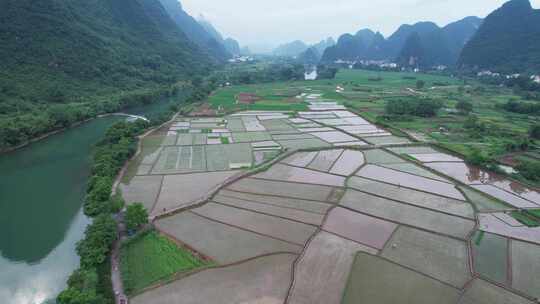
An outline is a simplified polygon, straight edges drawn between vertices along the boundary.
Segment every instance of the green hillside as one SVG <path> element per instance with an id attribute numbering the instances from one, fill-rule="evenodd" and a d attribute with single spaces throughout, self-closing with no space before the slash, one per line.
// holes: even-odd
<path id="1" fill-rule="evenodd" d="M 460 62 L 461 66 L 470 68 L 489 69 L 500 72 L 509 73 L 529 71 L 537 73 L 540 68 L 540 11 L 532 8 L 529 0 L 513 0 L 508 2 L 488 16 L 474 37 L 465 47 L 461 55 Z"/>
<path id="2" fill-rule="evenodd" d="M 207 72 L 211 65 L 210 59 L 193 44 L 174 23 L 157 0 L 5 0 L 0 3 L 0 82 L 0 149 L 22 143 L 29 139 L 104 112 L 115 111 L 129 104 L 149 101 L 159 92 L 163 92 L 174 84 L 193 75 Z"/>

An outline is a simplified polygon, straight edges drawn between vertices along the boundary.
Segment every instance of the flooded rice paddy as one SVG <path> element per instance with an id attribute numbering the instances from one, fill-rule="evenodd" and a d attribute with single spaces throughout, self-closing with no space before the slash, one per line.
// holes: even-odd
<path id="1" fill-rule="evenodd" d="M 393 136 L 333 103 L 313 102 L 310 112 L 300 112 L 297 118 L 286 112 L 243 112 L 221 118 L 178 118 L 174 127 L 170 126 L 162 131 L 175 138 L 176 145 L 164 145 L 148 155 L 148 161 L 135 162 L 135 167 L 152 166 L 145 174 L 137 173 L 124 181 L 124 194 L 132 199 L 146 199 L 152 193 L 148 205 L 160 206 L 161 196 L 168 201 L 166 209 L 153 207 L 152 214 L 160 217 L 154 222 L 158 230 L 215 261 L 220 268 L 201 272 L 134 297 L 131 302 L 140 303 L 153 299 L 159 303 L 184 300 L 187 294 L 190 303 L 223 303 L 206 291 L 208 277 L 213 274 L 220 279 L 212 280 L 214 290 L 221 292 L 227 300 L 241 297 L 244 302 L 260 300 L 270 303 L 300 303 L 327 304 L 368 302 L 377 303 L 395 303 L 404 297 L 416 303 L 458 303 L 462 297 L 471 303 L 481 298 L 494 298 L 495 304 L 507 304 L 506 300 L 533 304 L 527 297 L 535 297 L 536 291 L 526 278 L 534 275 L 524 265 L 535 262 L 540 243 L 538 230 L 523 225 L 508 212 L 524 206 L 532 208 L 538 204 L 535 190 L 523 188 L 519 192 L 513 182 L 484 173 L 465 166 L 462 160 L 425 146 L 411 146 L 408 139 Z M 233 174 L 224 179 L 215 179 L 212 189 L 194 185 L 216 173 Z M 153 190 L 139 191 L 138 178 L 156 177 Z M 263 260 L 291 259 L 274 267 L 279 273 L 267 271 Z M 240 293 L 229 294 L 230 287 L 247 277 L 252 281 L 239 287 Z M 233 159 L 224 151 L 239 144 L 246 145 L 236 152 Z M 256 161 L 256 152 L 273 151 L 270 157 Z M 520 253 L 510 258 L 503 251 L 511 247 Z M 478 234 L 486 234 L 484 242 L 473 243 Z M 156 170 L 162 163 L 170 163 L 168 171 Z M 483 187 L 488 186 L 503 191 L 505 196 Z M 210 158 L 207 153 L 213 149 L 220 152 Z M 232 284 L 226 275 L 220 275 L 226 272 L 234 276 Z M 198 134 L 199 141 L 185 135 Z M 490 280 L 497 280 L 501 286 L 490 284 Z M 267 164 L 262 171 L 257 169 L 261 163 Z M 180 152 L 188 146 L 191 153 Z M 486 252 L 501 251 L 490 256 Z M 269 291 L 266 286 L 277 286 Z M 275 281 L 281 275 L 283 282 Z"/>

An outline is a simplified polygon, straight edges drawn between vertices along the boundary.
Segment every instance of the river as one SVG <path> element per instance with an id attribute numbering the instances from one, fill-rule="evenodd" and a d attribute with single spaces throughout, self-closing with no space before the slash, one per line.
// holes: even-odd
<path id="1" fill-rule="evenodd" d="M 79 261 L 75 251 L 75 245 L 83 236 L 85 228 L 91 221 L 82 214 L 82 205 L 89 176 L 93 145 L 101 139 L 106 131 L 113 123 L 127 118 L 119 116 L 108 116 L 93 120 L 80 126 L 55 135 L 16 151 L 0 156 L 0 304 L 31 304 L 54 303 L 54 298 L 66 285 L 66 281 L 72 271 L 78 267 Z M 170 104 L 166 101 L 133 109 L 125 113 L 147 115 L 159 112 L 167 108 Z"/>

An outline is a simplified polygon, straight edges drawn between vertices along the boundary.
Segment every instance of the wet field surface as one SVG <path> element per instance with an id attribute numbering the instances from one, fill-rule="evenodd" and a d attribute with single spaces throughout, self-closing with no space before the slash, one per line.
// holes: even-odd
<path id="1" fill-rule="evenodd" d="M 145 196 L 154 202 L 152 213 L 158 217 L 155 222 L 156 228 L 167 236 L 212 259 L 219 267 L 197 273 L 133 297 L 132 303 L 167 303 L 184 300 L 188 303 L 223 303 L 223 299 L 213 296 L 221 291 L 226 299 L 248 303 L 308 303 L 312 304 L 353 303 L 473 303 L 483 296 L 502 295 L 492 303 L 502 303 L 507 299 L 521 303 L 532 303 L 526 298 L 535 296 L 534 282 L 525 281 L 533 272 L 523 266 L 538 259 L 533 250 L 539 250 L 538 230 L 521 224 L 509 212 L 523 206 L 538 207 L 534 189 L 518 191 L 512 182 L 464 165 L 463 161 L 426 146 L 409 146 L 410 140 L 389 135 L 354 114 L 331 104 L 315 104 L 311 112 L 300 112 L 297 118 L 283 112 L 244 112 L 223 118 L 178 118 L 174 128 L 166 130 L 175 150 L 158 149 L 158 155 L 148 153 L 148 161 L 136 165 L 145 167 L 152 160 L 150 174 L 135 174 L 131 183 L 125 185 L 124 195 Z M 140 191 L 137 179 L 148 175 L 164 179 L 154 190 Z M 263 150 L 271 150 L 276 153 L 256 163 L 254 154 Z M 177 139 L 187 134 L 207 134 L 196 141 L 182 139 L 183 147 Z M 245 145 L 230 156 L 226 151 L 239 144 Z M 518 254 L 509 257 L 503 251 L 514 248 Z M 211 275 L 214 291 L 208 292 L 207 281 Z M 378 145 L 403 145 L 375 149 L 370 143 Z M 209 158 L 208 154 L 213 148 L 220 152 Z M 252 170 L 262 163 L 268 164 L 262 170 Z M 228 292 L 233 286 L 239 291 L 234 296 Z M 199 186 L 205 181 L 214 187 Z M 190 154 L 180 152 L 190 146 Z M 211 179 L 217 173 L 224 174 L 220 178 Z M 477 245 L 478 234 L 485 234 Z M 155 170 L 160 166 L 170 171 Z M 231 283 L 228 276 L 235 276 Z"/>

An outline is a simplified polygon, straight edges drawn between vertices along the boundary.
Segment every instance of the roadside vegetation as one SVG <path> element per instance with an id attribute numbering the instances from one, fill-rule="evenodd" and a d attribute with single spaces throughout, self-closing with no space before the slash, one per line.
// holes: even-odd
<path id="1" fill-rule="evenodd" d="M 151 285 L 168 278 L 177 273 L 191 271 L 198 268 L 210 265 L 212 264 L 197 257 L 187 250 L 180 247 L 166 237 L 159 234 L 153 230 L 141 233 L 123 244 L 121 250 L 121 269 L 125 290 L 128 295 L 134 294 Z"/>

